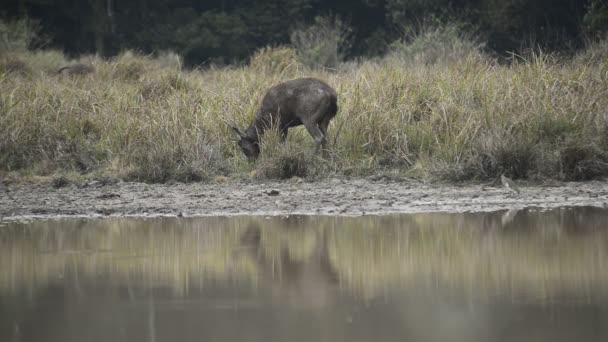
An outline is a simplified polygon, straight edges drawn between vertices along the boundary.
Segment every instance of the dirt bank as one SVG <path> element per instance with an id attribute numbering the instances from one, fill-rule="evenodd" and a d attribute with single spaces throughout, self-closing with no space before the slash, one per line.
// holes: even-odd
<path id="1" fill-rule="evenodd" d="M 451 212 L 474 211 L 489 211 L 534 206 L 547 208 L 561 206 L 608 206 L 608 182 L 564 183 L 552 186 L 537 186 L 523 187 L 520 195 L 509 193 L 505 188 L 479 185 L 462 187 L 386 181 L 332 179 L 311 183 L 286 181 L 282 182 L 210 184 L 188 184 L 156 185 L 122 182 L 107 185 L 99 182 L 93 182 L 78 186 L 72 185 L 57 189 L 49 185 L 11 185 L 8 190 L 0 189 L 0 217 L 4 220 L 19 220 L 35 218 L 124 216 L 177 216 L 240 215 L 283 215 L 287 214 L 356 215 L 440 211 Z"/>

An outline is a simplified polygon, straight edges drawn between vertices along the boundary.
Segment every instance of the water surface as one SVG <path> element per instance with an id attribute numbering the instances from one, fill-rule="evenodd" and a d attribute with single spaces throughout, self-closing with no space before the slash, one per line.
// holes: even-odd
<path id="1" fill-rule="evenodd" d="M 376 217 L 265 217 L 66 220 L 3 224 L 0 228 L 0 341 L 422 341 L 608 341 L 608 210 L 593 208 L 566 208 L 547 211 L 527 210 L 472 214 L 422 214 Z"/>

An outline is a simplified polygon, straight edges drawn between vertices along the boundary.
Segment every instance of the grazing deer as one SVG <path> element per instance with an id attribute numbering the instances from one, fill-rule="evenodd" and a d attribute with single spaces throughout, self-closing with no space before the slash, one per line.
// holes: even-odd
<path id="1" fill-rule="evenodd" d="M 254 160 L 259 156 L 260 150 L 259 146 L 260 138 L 266 129 L 270 128 L 274 123 L 279 128 L 281 141 L 285 140 L 290 127 L 304 125 L 315 141 L 315 153 L 317 153 L 320 146 L 326 147 L 327 135 L 327 129 L 331 119 L 336 115 L 338 109 L 337 102 L 337 95 L 334 89 L 321 80 L 313 78 L 300 78 L 275 85 L 268 90 L 262 101 L 260 109 L 255 115 L 253 121 L 244 132 L 235 127 L 231 127 L 238 136 L 238 143 L 243 152 L 249 160 Z"/>

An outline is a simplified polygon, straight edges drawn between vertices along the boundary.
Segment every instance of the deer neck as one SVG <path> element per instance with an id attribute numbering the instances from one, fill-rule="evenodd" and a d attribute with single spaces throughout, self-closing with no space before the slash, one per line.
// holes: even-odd
<path id="1" fill-rule="evenodd" d="M 260 120 L 259 120 L 256 115 L 256 118 L 245 131 L 244 134 L 247 137 L 257 142 L 259 142 L 259 137 L 262 136 L 267 126 L 265 123 Z"/>

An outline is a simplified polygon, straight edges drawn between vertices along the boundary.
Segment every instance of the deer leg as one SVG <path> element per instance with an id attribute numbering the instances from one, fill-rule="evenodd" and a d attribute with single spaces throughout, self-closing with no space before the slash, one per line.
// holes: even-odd
<path id="1" fill-rule="evenodd" d="M 288 127 L 285 127 L 281 129 L 280 134 L 280 142 L 283 143 L 285 142 L 288 132 Z"/>
<path id="2" fill-rule="evenodd" d="M 314 138 L 316 146 L 315 149 L 314 153 L 316 154 L 318 151 L 321 145 L 325 145 L 326 140 L 325 136 L 319 127 L 320 126 L 316 123 L 304 123 L 304 125 L 309 133 Z"/>
<path id="3" fill-rule="evenodd" d="M 319 128 L 324 137 L 324 139 L 322 145 L 323 149 L 326 149 L 327 143 L 327 129 L 331 119 L 325 118 L 319 123 Z"/>

